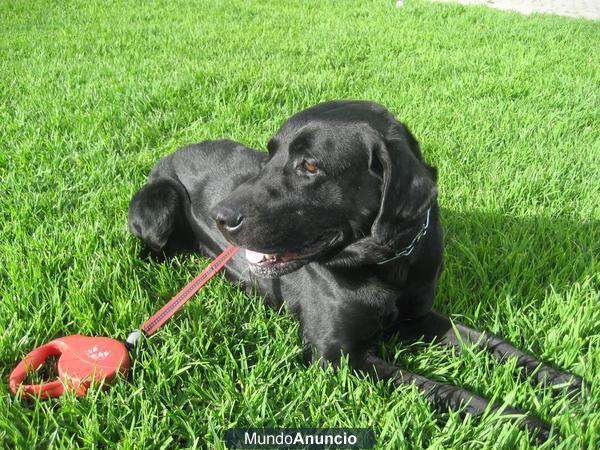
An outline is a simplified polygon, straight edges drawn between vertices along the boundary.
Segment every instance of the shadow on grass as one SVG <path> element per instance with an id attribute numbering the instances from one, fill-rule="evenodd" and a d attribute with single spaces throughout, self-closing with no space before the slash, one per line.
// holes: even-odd
<path id="1" fill-rule="evenodd" d="M 459 298 L 471 298 L 473 303 L 487 302 L 493 307 L 495 294 L 510 293 L 518 303 L 527 304 L 540 298 L 551 288 L 558 292 L 571 289 L 575 283 L 583 283 L 588 279 L 595 283 L 595 288 L 599 288 L 597 274 L 600 267 L 600 220 L 591 220 L 586 222 L 566 219 L 540 216 L 518 217 L 474 211 L 465 213 L 442 208 L 441 218 L 445 233 L 445 271 L 439 287 L 436 306 L 446 312 L 461 314 L 472 308 L 454 310 L 452 293 Z"/>
<path id="2" fill-rule="evenodd" d="M 541 216 L 519 217 L 475 211 L 461 212 L 443 208 L 440 214 L 445 234 L 445 269 L 439 284 L 434 309 L 463 323 L 483 331 L 491 331 L 541 361 L 545 350 L 557 363 L 544 361 L 559 370 L 570 371 L 562 365 L 567 361 L 576 361 L 581 354 L 587 353 L 593 342 L 587 338 L 597 333 L 589 294 L 600 290 L 600 250 L 599 246 L 600 222 L 596 220 L 586 222 Z M 431 344 L 419 342 L 408 345 L 392 334 L 379 348 L 385 358 L 400 366 L 442 382 L 449 382 L 436 375 L 436 367 L 419 367 L 418 354 Z M 561 338 L 552 340 L 546 336 L 555 331 Z M 553 352 L 543 345 L 553 341 Z M 462 386 L 477 392 L 474 386 Z M 524 373 L 519 373 L 519 379 L 523 380 Z"/>

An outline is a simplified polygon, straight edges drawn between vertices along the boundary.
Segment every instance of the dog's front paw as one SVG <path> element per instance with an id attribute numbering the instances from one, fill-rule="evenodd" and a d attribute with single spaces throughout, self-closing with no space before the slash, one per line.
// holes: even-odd
<path id="1" fill-rule="evenodd" d="M 551 433 L 551 429 L 549 425 L 545 422 L 535 417 L 531 416 L 526 416 L 522 422 L 522 426 L 530 432 L 533 439 L 539 446 L 549 439 Z"/>
<path id="2" fill-rule="evenodd" d="M 590 386 L 582 377 L 572 374 L 564 373 L 560 375 L 560 380 L 553 380 L 551 388 L 554 395 L 564 394 L 573 399 L 583 396 L 589 395 Z"/>
<path id="3" fill-rule="evenodd" d="M 549 388 L 554 396 L 565 395 L 570 398 L 573 399 L 590 394 L 589 393 L 589 383 L 579 376 L 574 374 L 559 371 L 552 369 L 550 369 L 538 374 L 538 381 L 541 385 Z"/>

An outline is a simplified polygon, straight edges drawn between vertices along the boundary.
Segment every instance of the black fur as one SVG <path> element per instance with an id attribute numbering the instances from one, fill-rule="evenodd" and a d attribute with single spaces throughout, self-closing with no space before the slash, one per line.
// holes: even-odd
<path id="1" fill-rule="evenodd" d="M 312 247 L 312 255 L 280 267 L 263 268 L 250 265 L 241 250 L 225 268 L 229 277 L 247 288 L 257 288 L 275 308 L 284 304 L 301 323 L 307 360 L 312 363 L 337 365 L 344 354 L 353 368 L 383 379 L 392 379 L 394 384 L 415 383 L 429 401 L 444 408 L 461 408 L 477 416 L 499 407 L 462 388 L 437 383 L 394 366 L 375 355 L 374 344 L 378 338 L 394 333 L 407 340 L 425 338 L 460 349 L 460 341 L 476 343 L 501 359 L 514 355 L 529 374 L 535 371 L 534 381 L 551 385 L 566 383 L 569 394 L 580 392 L 582 378 L 555 370 L 496 337 L 455 323 L 459 336 L 455 334 L 450 320 L 431 310 L 443 259 L 443 240 L 437 201 L 436 170 L 424 163 L 418 143 L 405 126 L 396 120 L 383 106 L 367 101 L 335 101 L 316 105 L 291 117 L 268 143 L 268 155 L 227 140 L 206 142 L 183 148 L 159 161 L 152 171 L 147 184 L 134 196 L 129 209 L 129 229 L 155 251 L 169 249 L 169 243 L 186 241 L 189 248 L 214 258 L 231 242 L 245 249 L 281 255 L 290 252 L 301 255 Z M 423 225 L 429 210 L 430 226 L 411 254 L 380 265 L 410 244 Z M 522 422 L 544 440 L 548 434 L 547 425 L 530 415 Z M 504 412 L 513 414 L 518 411 L 508 407 Z"/>

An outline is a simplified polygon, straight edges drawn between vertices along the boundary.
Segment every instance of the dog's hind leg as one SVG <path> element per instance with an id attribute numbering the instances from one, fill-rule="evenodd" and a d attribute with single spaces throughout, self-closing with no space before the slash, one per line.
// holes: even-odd
<path id="1" fill-rule="evenodd" d="M 135 194 L 130 203 L 128 214 L 128 223 L 130 231 L 147 245 L 152 251 L 157 253 L 162 251 L 175 250 L 188 246 L 187 240 L 191 239 L 192 234 L 189 230 L 184 210 L 184 204 L 186 200 L 185 188 L 176 180 L 169 178 L 152 179 Z"/>
<path id="2" fill-rule="evenodd" d="M 508 342 L 490 333 L 479 331 L 459 323 L 450 321 L 450 319 L 438 313 L 432 311 L 418 319 L 399 321 L 394 328 L 393 332 L 403 340 L 414 341 L 421 339 L 427 342 L 435 341 L 460 351 L 464 344 L 472 344 L 491 353 L 496 359 L 503 361 L 509 358 L 516 358 L 518 366 L 522 367 L 526 374 L 531 376 L 533 383 L 551 387 L 553 395 L 560 394 L 566 389 L 567 395 L 572 396 L 581 394 L 582 388 L 586 383 L 581 377 L 558 370 L 545 363 L 539 361 L 532 356 L 518 349 Z"/>

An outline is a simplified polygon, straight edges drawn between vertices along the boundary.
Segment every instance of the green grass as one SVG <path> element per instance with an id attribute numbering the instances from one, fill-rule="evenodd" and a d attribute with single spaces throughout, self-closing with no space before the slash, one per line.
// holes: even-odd
<path id="1" fill-rule="evenodd" d="M 493 416 L 480 422 L 433 410 L 411 386 L 390 391 L 386 385 L 361 379 L 345 368 L 335 374 L 302 366 L 297 323 L 216 279 L 150 342 L 146 351 L 137 355 L 131 376 L 106 392 L 96 388 L 86 397 L 27 403 L 10 395 L 5 382 L 13 366 L 27 351 L 59 335 L 80 333 L 124 338 L 132 327 L 142 322 L 207 263 L 198 256 L 185 256 L 160 264 L 139 260 L 140 245 L 126 230 L 127 205 L 156 160 L 185 144 L 226 136 L 261 149 L 286 117 L 317 102 L 338 98 L 372 99 L 384 104 L 414 131 L 429 162 L 440 169 L 440 196 L 447 241 L 446 266 L 435 307 L 470 325 L 495 332 L 536 355 L 594 381 L 589 398 L 575 403 L 546 394 L 519 379 L 513 361 L 502 365 L 471 348 L 458 357 L 435 346 L 382 345 L 381 352 L 396 363 L 440 381 L 463 385 L 485 396 L 519 407 L 552 423 L 557 434 L 544 448 L 598 448 L 600 424 L 600 296 L 600 23 L 539 15 L 528 17 L 481 8 L 413 1 L 397 10 L 393 1 L 238 1 L 82 2 L 0 1 L 0 421 L 0 448 L 113 448 L 222 447 L 223 430 L 235 426 L 316 427 L 373 427 L 380 448 L 529 448 L 527 434 Z"/>

